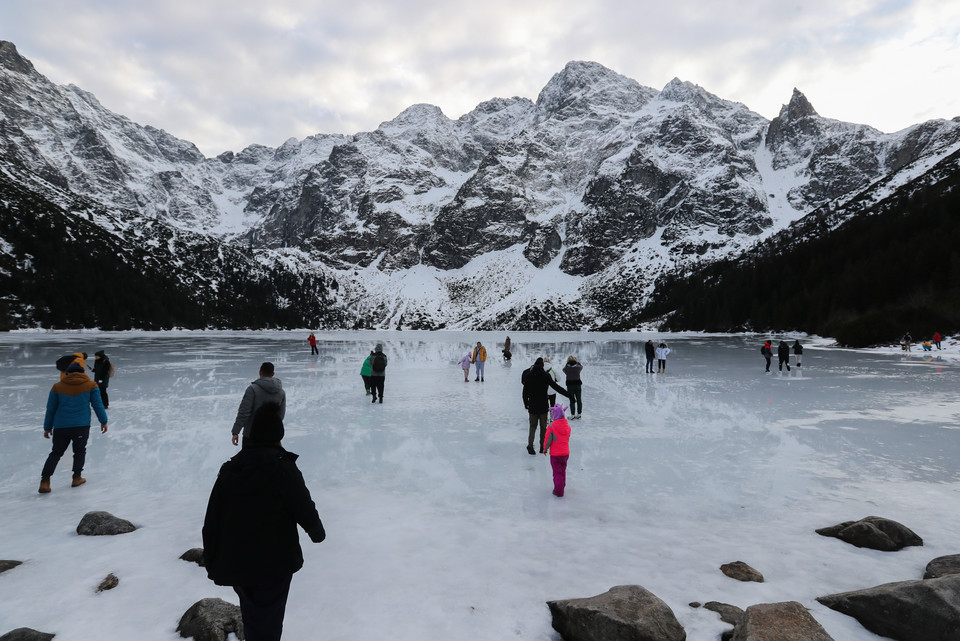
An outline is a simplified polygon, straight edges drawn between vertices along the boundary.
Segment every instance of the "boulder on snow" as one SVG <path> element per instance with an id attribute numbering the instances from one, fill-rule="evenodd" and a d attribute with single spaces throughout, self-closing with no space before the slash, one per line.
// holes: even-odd
<path id="1" fill-rule="evenodd" d="M 110 573 L 101 581 L 96 590 L 98 593 L 101 592 L 113 589 L 118 586 L 119 582 L 118 578 L 114 573 Z"/>
<path id="2" fill-rule="evenodd" d="M 11 631 L 1 636 L 0 641 L 51 641 L 55 635 L 38 631 L 30 628 L 23 627 Z"/>
<path id="3" fill-rule="evenodd" d="M 817 529 L 816 533 L 825 536 L 835 537 L 861 548 L 868 548 L 883 551 L 896 551 L 909 546 L 922 546 L 923 542 L 921 538 L 907 527 L 895 521 L 875 516 L 869 516 L 858 521 L 849 521 L 825 528 Z"/>
<path id="4" fill-rule="evenodd" d="M 107 535 L 115 535 L 132 532 L 137 529 L 132 523 L 126 520 L 116 517 L 109 513 L 104 511 L 92 511 L 84 515 L 77 527 L 77 533 L 80 535 L 92 536 Z"/>
<path id="5" fill-rule="evenodd" d="M 871 588 L 819 597 L 817 601 L 830 608 L 855 618 L 866 628 L 878 635 L 901 641 L 956 641 L 960 632 L 960 573 L 937 578 L 890 583 Z"/>
<path id="6" fill-rule="evenodd" d="M 727 576 L 734 579 L 745 582 L 755 582 L 764 583 L 764 578 L 762 574 L 744 562 L 740 561 L 724 564 L 720 566 L 720 570 Z"/>
<path id="7" fill-rule="evenodd" d="M 734 630 L 732 641 L 833 641 L 833 639 L 799 602 L 787 602 L 760 604 L 749 606 Z"/>
<path id="8" fill-rule="evenodd" d="M 244 639 L 243 625 L 240 608 L 219 598 L 205 598 L 197 602 L 188 609 L 180 619 L 177 630 L 182 638 L 192 638 L 196 641 L 226 641 L 228 635 L 232 632 L 240 639 Z"/>
<path id="9" fill-rule="evenodd" d="M 942 556 L 934 559 L 927 564 L 923 578 L 928 579 L 938 578 L 949 575 L 960 574 L 960 554 L 954 555 Z"/>
<path id="10" fill-rule="evenodd" d="M 10 560 L 0 560 L 0 574 L 14 568 L 22 564 L 22 561 Z"/>
<path id="11" fill-rule="evenodd" d="M 547 602 L 551 612 L 553 628 L 567 641 L 685 641 L 686 633 L 667 604 L 640 585 L 621 585 L 612 588 L 604 594 L 586 598 L 552 601 Z"/>
<path id="12" fill-rule="evenodd" d="M 714 601 L 703 604 L 703 608 L 714 612 L 720 615 L 721 621 L 729 624 L 735 626 L 721 632 L 721 641 L 730 641 L 736 629 L 735 627 L 740 621 L 745 612 L 739 607 Z"/>
<path id="13" fill-rule="evenodd" d="M 186 561 L 196 563 L 201 567 L 205 567 L 204 554 L 203 548 L 192 548 L 181 555 L 179 558 Z"/>

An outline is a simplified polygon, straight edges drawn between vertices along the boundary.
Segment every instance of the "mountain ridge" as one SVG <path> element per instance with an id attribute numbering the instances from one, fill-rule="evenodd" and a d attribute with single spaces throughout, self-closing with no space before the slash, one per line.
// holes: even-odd
<path id="1" fill-rule="evenodd" d="M 61 189 L 71 190 L 143 224 L 161 224 L 272 260 L 297 251 L 299 268 L 326 274 L 340 286 L 336 322 L 377 327 L 515 327 L 527 323 L 557 322 L 564 327 L 600 327 L 642 308 L 659 276 L 738 253 L 830 202 L 846 199 L 873 183 L 944 157 L 960 140 L 960 119 L 927 121 L 893 134 L 821 117 L 798 89 L 773 121 L 690 82 L 673 79 L 659 92 L 594 62 L 572 61 L 550 79 L 534 101 L 519 97 L 490 99 L 455 120 L 434 105 L 414 104 L 373 131 L 291 138 L 275 149 L 257 144 L 208 159 L 189 142 L 111 112 L 83 89 L 54 86 L 8 43 L 0 43 L 0 165 L 15 163 Z M 533 311 L 548 304 L 569 317 L 560 322 Z"/>

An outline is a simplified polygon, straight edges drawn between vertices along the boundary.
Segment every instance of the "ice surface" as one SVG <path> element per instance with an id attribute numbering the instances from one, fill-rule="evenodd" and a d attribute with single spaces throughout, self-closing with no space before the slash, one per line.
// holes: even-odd
<path id="1" fill-rule="evenodd" d="M 693 641 L 716 640 L 725 626 L 714 613 L 690 608 L 688 602 L 716 600 L 740 606 L 791 599 L 802 602 L 837 641 L 878 639 L 854 620 L 815 603 L 818 595 L 921 577 L 924 565 L 936 556 L 960 552 L 960 431 L 960 371 L 956 344 L 935 355 L 840 350 L 807 337 L 803 371 L 764 376 L 759 336 L 673 335 L 666 375 L 645 375 L 642 353 L 647 334 L 513 334 L 514 360 L 501 360 L 503 333 L 319 332 L 321 356 L 311 358 L 305 332 L 34 333 L 0 334 L 0 361 L 5 369 L 0 454 L 0 558 L 26 562 L 0 576 L 0 634 L 22 625 L 57 634 L 57 641 L 177 639 L 177 619 L 197 599 L 215 596 L 237 603 L 233 590 L 213 585 L 200 568 L 177 557 L 201 543 L 200 530 L 208 494 L 221 463 L 238 451 L 230 443 L 230 428 L 242 393 L 264 359 L 274 361 L 288 395 L 285 446 L 296 453 L 329 535 L 320 546 L 301 535 L 307 564 L 294 578 L 284 634 L 290 640 L 557 640 L 545 600 L 596 595 L 617 584 L 640 583 L 670 604 Z M 118 370 L 110 389 L 110 431 L 91 435 L 84 487 L 69 488 L 70 453 L 61 461 L 49 495 L 36 494 L 39 472 L 51 443 L 40 436 L 45 398 L 56 377 L 53 361 L 65 352 L 107 350 Z M 520 397 L 519 372 L 542 354 L 560 364 L 571 353 L 584 362 L 584 416 L 573 425 L 566 497 L 554 499 L 548 460 L 526 454 L 526 416 Z M 922 535 L 926 546 L 892 553 L 864 550 L 814 534 L 813 529 L 870 515 L 896 519 Z M 384 405 L 368 403 L 359 374 L 361 360 L 378 341 L 390 356 Z M 120 537 L 78 537 L 74 529 L 85 512 L 104 509 L 141 527 Z M 491 353 L 484 383 L 464 382 L 456 361 L 479 339 Z M 765 574 L 766 584 L 743 584 L 721 575 L 719 565 L 741 559 Z M 111 571 L 121 579 L 118 588 L 96 595 L 96 586 Z"/>

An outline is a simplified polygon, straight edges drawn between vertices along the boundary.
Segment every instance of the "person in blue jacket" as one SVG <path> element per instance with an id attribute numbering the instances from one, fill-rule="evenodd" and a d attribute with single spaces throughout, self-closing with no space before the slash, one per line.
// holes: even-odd
<path id="1" fill-rule="evenodd" d="M 44 438 L 53 439 L 52 450 L 46 460 L 41 473 L 40 493 L 51 492 L 50 480 L 60 459 L 71 444 L 73 449 L 73 473 L 72 488 L 87 482 L 81 475 L 84 466 L 87 442 L 89 437 L 91 422 L 91 406 L 100 422 L 101 434 L 108 431 L 108 419 L 97 384 L 88 377 L 82 364 L 75 362 L 68 366 L 61 380 L 53 386 L 48 396 L 43 429 Z"/>

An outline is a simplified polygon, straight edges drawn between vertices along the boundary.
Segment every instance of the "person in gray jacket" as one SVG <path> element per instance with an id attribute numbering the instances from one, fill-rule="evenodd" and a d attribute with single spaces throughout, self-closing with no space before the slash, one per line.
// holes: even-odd
<path id="1" fill-rule="evenodd" d="M 279 407 L 279 419 L 283 419 L 285 415 L 285 394 L 280 379 L 274 377 L 275 369 L 272 362 L 263 362 L 259 370 L 259 378 L 251 383 L 247 388 L 242 398 L 232 430 L 232 442 L 234 446 L 238 445 L 240 433 L 243 433 L 243 445 L 245 448 L 256 411 L 266 403 L 276 403 Z"/>

